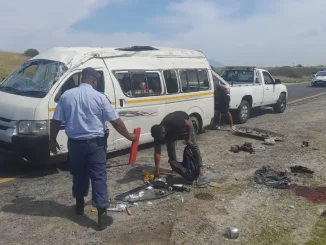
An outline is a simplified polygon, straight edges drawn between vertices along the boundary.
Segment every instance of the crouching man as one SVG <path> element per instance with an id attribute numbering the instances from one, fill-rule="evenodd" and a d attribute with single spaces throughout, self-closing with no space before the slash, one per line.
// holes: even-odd
<path id="1" fill-rule="evenodd" d="M 151 130 L 151 134 L 154 139 L 155 148 L 154 155 L 155 164 L 156 170 L 155 177 L 159 177 L 160 166 L 161 150 L 161 146 L 165 144 L 167 145 L 168 156 L 169 158 L 169 162 L 173 160 L 177 162 L 176 149 L 176 143 L 179 138 L 186 135 L 185 139 L 188 146 L 190 146 L 197 163 L 199 164 L 200 170 L 200 175 L 199 179 L 203 178 L 202 163 L 202 159 L 199 147 L 198 147 L 195 136 L 192 122 L 189 119 L 188 114 L 182 111 L 176 111 L 165 116 L 159 125 L 152 126 Z"/>

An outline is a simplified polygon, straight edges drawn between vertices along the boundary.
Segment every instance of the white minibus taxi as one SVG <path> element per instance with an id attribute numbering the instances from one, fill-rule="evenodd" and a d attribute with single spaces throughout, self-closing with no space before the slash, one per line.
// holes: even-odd
<path id="1" fill-rule="evenodd" d="M 49 124 L 61 95 L 66 91 L 79 85 L 81 80 L 81 70 L 86 67 L 94 67 L 101 75 L 98 90 L 106 95 L 126 125 L 130 133 L 135 128 L 141 128 L 140 144 L 147 143 L 153 141 L 150 132 L 151 125 L 158 124 L 168 113 L 179 110 L 187 112 L 191 118 L 197 133 L 207 126 L 214 115 L 214 90 L 211 66 L 202 52 L 191 50 L 151 47 L 146 46 L 135 46 L 126 48 L 102 48 L 60 47 L 50 49 L 27 61 L 0 83 L 0 148 L 5 148 L 15 152 L 28 161 L 40 163 L 47 163 L 53 157 L 49 150 Z M 111 133 L 108 139 L 108 152 L 116 151 L 130 147 L 130 142 L 115 131 L 110 123 L 106 123 Z M 61 148 L 59 154 L 67 153 L 67 138 L 63 121 L 57 140 Z"/>

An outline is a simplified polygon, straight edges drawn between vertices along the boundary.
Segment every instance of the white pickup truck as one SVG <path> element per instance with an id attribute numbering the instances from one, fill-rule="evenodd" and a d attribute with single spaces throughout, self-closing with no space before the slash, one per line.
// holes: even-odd
<path id="1" fill-rule="evenodd" d="M 215 72 L 213 71 L 214 82 L 222 86 L 227 89 L 230 96 L 230 111 L 233 111 L 236 118 L 239 123 L 245 123 L 249 118 L 251 109 L 264 106 L 272 106 L 276 113 L 282 113 L 285 111 L 288 97 L 287 87 L 281 83 L 280 79 L 274 79 L 267 70 L 261 69 L 254 67 L 226 67 L 223 71 L 220 76 Z"/>

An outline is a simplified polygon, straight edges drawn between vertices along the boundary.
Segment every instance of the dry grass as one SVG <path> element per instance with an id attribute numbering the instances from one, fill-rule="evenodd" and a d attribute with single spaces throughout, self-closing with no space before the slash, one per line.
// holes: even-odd
<path id="1" fill-rule="evenodd" d="M 289 77 L 283 76 L 274 76 L 275 79 L 279 79 L 283 82 L 281 83 L 298 83 L 307 82 L 311 81 L 311 78 L 309 76 L 305 76 L 298 78 Z"/>
<path id="2" fill-rule="evenodd" d="M 0 52 L 0 81 L 1 81 L 17 68 L 19 66 L 27 60 L 28 60 L 28 57 L 21 55 L 23 54 L 18 54 L 6 52 Z"/>

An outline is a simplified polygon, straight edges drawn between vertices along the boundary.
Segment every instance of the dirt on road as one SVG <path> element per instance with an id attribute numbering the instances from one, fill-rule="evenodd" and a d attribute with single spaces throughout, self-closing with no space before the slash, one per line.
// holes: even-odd
<path id="1" fill-rule="evenodd" d="M 96 213 L 91 212 L 92 208 L 89 194 L 84 216 L 78 218 L 74 213 L 74 200 L 71 195 L 71 177 L 68 171 L 45 171 L 38 175 L 28 176 L 0 185 L 0 244 L 171 244 L 216 244 L 281 245 L 326 244 L 326 218 L 320 217 L 326 205 L 313 203 L 289 190 L 267 188 L 254 183 L 253 174 L 260 167 L 268 165 L 277 170 L 285 170 L 294 165 L 301 165 L 307 167 L 315 172 L 312 177 L 290 175 L 293 183 L 306 186 L 326 186 L 325 148 L 326 144 L 324 132 L 326 128 L 325 96 L 289 106 L 284 114 L 266 113 L 250 119 L 246 125 L 277 132 L 286 135 L 286 140 L 273 146 L 266 146 L 266 151 L 253 154 L 245 152 L 233 153 L 229 151 L 231 145 L 238 145 L 249 141 L 259 146 L 263 141 L 238 137 L 227 131 L 209 131 L 198 136 L 198 140 L 207 174 L 221 185 L 217 187 L 194 188 L 188 193 L 177 193 L 184 197 L 183 203 L 176 194 L 162 199 L 151 201 L 152 205 L 142 201 L 131 208 L 132 216 L 125 213 L 109 213 L 112 217 L 112 224 L 105 230 L 100 232 L 96 231 Z M 147 149 L 139 152 L 136 166 L 122 166 L 108 169 L 109 190 L 111 197 L 139 186 L 141 182 L 143 170 L 153 171 L 153 149 Z M 234 240 L 225 237 L 225 229 L 233 225 L 239 229 L 239 238 Z M 111 158 L 112 166 L 127 163 L 128 155 Z M 164 170 L 169 171 L 166 150 L 164 149 L 162 162 Z M 184 146 L 181 141 L 177 147 L 180 161 Z M 303 141 L 309 141 L 309 147 L 301 147 Z"/>

